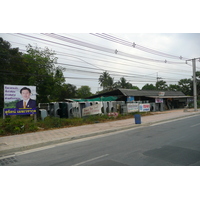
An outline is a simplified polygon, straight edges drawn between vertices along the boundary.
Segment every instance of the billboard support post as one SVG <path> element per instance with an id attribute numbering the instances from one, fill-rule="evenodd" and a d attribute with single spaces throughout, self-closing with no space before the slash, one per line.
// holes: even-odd
<path id="1" fill-rule="evenodd" d="M 37 120 L 37 116 L 38 115 L 34 114 L 34 121 L 36 124 Z"/>
<path id="2" fill-rule="evenodd" d="M 5 112 L 3 107 L 3 119 L 5 119 Z"/>

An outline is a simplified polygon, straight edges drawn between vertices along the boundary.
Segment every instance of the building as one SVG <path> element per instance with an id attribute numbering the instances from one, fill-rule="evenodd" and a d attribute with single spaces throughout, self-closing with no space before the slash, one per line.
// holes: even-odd
<path id="1" fill-rule="evenodd" d="M 92 96 L 87 98 L 88 99 L 92 99 L 96 98 L 114 96 L 112 97 L 117 97 L 116 101 L 135 102 L 151 103 L 151 111 L 159 111 L 175 109 L 180 108 L 184 108 L 188 103 L 188 101 L 193 97 L 184 95 L 181 91 L 165 91 L 145 90 L 124 89 L 118 89 L 111 91 Z"/>

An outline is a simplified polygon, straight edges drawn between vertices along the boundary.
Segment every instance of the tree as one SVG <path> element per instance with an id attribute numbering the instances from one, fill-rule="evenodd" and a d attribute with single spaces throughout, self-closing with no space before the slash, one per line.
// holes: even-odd
<path id="1" fill-rule="evenodd" d="M 159 90 L 167 90 L 168 88 L 168 86 L 165 81 L 161 80 L 159 81 L 157 81 L 156 84 L 156 89 Z"/>
<path id="2" fill-rule="evenodd" d="M 140 90 L 138 86 L 135 86 L 131 85 L 133 86 L 129 89 L 133 89 Z"/>
<path id="3" fill-rule="evenodd" d="M 62 94 L 60 98 L 62 100 L 66 99 L 75 98 L 77 97 L 77 90 L 76 86 L 68 83 L 69 84 L 63 84 L 63 86 L 61 88 L 61 92 Z"/>
<path id="4" fill-rule="evenodd" d="M 77 97 L 79 98 L 83 98 L 83 99 L 88 97 L 91 96 L 92 96 L 91 89 L 89 86 L 81 86 L 77 91 Z"/>
<path id="5" fill-rule="evenodd" d="M 181 79 L 178 83 L 179 86 L 181 91 L 186 95 L 192 95 L 193 93 L 193 89 L 192 80 L 190 79 Z"/>
<path id="6" fill-rule="evenodd" d="M 197 95 L 200 95 L 200 71 L 197 71 L 196 73 L 197 87 Z"/>
<path id="7" fill-rule="evenodd" d="M 127 82 L 125 78 L 123 77 L 121 77 L 119 81 L 116 83 L 117 87 L 122 88 L 127 88 Z"/>
<path id="8" fill-rule="evenodd" d="M 0 82 L 0 107 L 3 107 L 4 97 L 4 93 L 3 95 L 4 90 L 3 86 L 4 84 L 17 85 L 22 85 L 24 84 L 26 79 L 25 76 L 25 75 L 27 72 L 26 66 L 24 64 L 23 54 L 21 52 L 20 53 L 18 48 L 11 48 L 11 47 L 10 43 L 4 40 L 0 36 L 0 77 L 1 75 Z"/>
<path id="9" fill-rule="evenodd" d="M 133 89 L 138 89 L 136 88 L 140 89 L 136 86 L 133 86 L 130 82 L 126 82 L 128 81 L 123 77 L 121 77 L 119 81 L 115 83 L 115 87 L 120 88 L 131 89 L 135 88 Z"/>
<path id="10" fill-rule="evenodd" d="M 101 74 L 103 75 L 100 75 L 99 80 L 100 86 L 104 88 L 102 89 L 105 91 L 109 91 L 113 89 L 114 87 L 114 77 L 113 79 L 107 71 L 106 71 Z"/>
<path id="11" fill-rule="evenodd" d="M 152 84 L 148 84 L 148 83 L 142 87 L 142 90 L 156 90 L 156 87 Z"/>
<path id="12" fill-rule="evenodd" d="M 59 99 L 59 91 L 65 81 L 63 74 L 64 69 L 61 67 L 56 65 L 57 58 L 55 57 L 55 53 L 47 48 L 43 50 L 37 47 L 34 49 L 31 45 L 27 45 L 27 54 L 24 54 L 24 61 L 29 72 L 29 74 L 26 79 L 27 83 L 27 84 L 36 86 L 37 90 L 37 95 L 38 93 L 37 100 L 38 102 L 42 102 L 55 101 Z"/>
<path id="13" fill-rule="evenodd" d="M 171 91 L 181 91 L 181 89 L 179 85 L 175 84 L 171 84 L 168 86 L 168 90 Z"/>

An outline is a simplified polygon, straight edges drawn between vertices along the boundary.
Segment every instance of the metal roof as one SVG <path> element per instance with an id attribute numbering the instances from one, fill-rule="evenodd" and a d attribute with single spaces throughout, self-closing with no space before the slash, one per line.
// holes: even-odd
<path id="1" fill-rule="evenodd" d="M 89 97 L 90 99 L 93 98 L 103 96 L 135 96 L 141 96 L 155 98 L 187 98 L 189 97 L 185 95 L 180 91 L 167 91 L 149 90 L 142 90 L 128 89 L 124 89 L 120 88 L 115 90 L 103 93 Z M 162 96 L 158 94 L 162 92 L 163 92 L 164 95 Z"/>
<path id="2" fill-rule="evenodd" d="M 119 89 L 124 95 L 125 96 L 159 96 L 159 95 L 160 92 L 164 92 L 165 93 L 164 96 L 183 96 L 187 97 L 180 91 L 166 91 L 150 90 L 139 90 L 123 89 Z"/>
<path id="3" fill-rule="evenodd" d="M 156 98 L 190 98 L 187 96 L 147 96 L 145 97 Z"/>

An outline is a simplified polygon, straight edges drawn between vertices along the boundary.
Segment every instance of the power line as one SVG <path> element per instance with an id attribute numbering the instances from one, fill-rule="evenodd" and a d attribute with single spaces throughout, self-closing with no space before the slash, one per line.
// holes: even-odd
<path id="1" fill-rule="evenodd" d="M 56 34 L 50 33 L 52 34 L 47 33 L 43 35 L 45 35 L 53 38 L 56 39 L 67 42 L 82 46 L 89 48 L 90 48 L 101 51 L 114 54 L 115 52 L 115 54 L 127 57 L 137 59 L 148 61 L 155 62 L 165 63 L 172 64 L 186 64 L 183 62 L 175 62 L 164 60 L 159 60 L 148 58 L 143 57 L 134 55 L 119 51 L 116 49 L 111 49 L 88 43 L 73 39 L 72 39 L 68 37 L 63 36 Z"/>
<path id="2" fill-rule="evenodd" d="M 185 58 L 181 56 L 176 56 L 168 54 L 158 51 L 152 49 L 139 45 L 134 42 L 129 42 L 125 40 L 112 36 L 108 34 L 102 33 L 103 34 L 95 33 L 97 34 L 89 33 L 92 35 L 108 40 L 123 45 L 134 48 L 138 49 L 142 51 L 156 55 L 170 58 L 175 59 L 183 60 L 187 60 L 189 58 Z"/>
<path id="3" fill-rule="evenodd" d="M 146 63 L 137 62 L 135 61 L 122 58 L 121 58 L 114 56 L 109 55 L 110 58 L 111 57 L 112 57 L 116 59 L 122 59 L 127 61 L 134 62 L 141 64 L 145 64 Z M 98 52 L 96 52 L 83 49 L 75 47 L 73 47 L 74 49 L 81 50 L 81 51 L 84 50 L 88 52 L 96 53 Z M 98 53 L 100 55 L 108 56 L 108 55 L 102 54 Z M 51 42 L 52 44 L 52 41 L 46 40 L 45 41 Z M 67 45 L 67 47 L 72 48 L 71 46 Z M 145 65 L 149 65 L 151 64 L 147 64 Z M 92 63 L 87 63 L 90 64 Z M 136 67 L 138 66 L 133 66 Z M 80 69 L 79 72 L 81 71 Z M 119 73 L 121 72 L 116 72 Z M 33 40 L 35 40 L 34 38 Z M 65 44 L 64 46 L 66 46 Z M 183 71 L 182 69 L 181 71 Z M 96 68 L 96 65 L 95 66 Z M 83 73 L 83 70 L 82 71 Z"/>
<path id="4" fill-rule="evenodd" d="M 116 59 L 116 58 L 119 59 L 127 60 L 128 61 L 138 63 L 148 65 L 153 66 L 155 65 L 143 63 L 135 61 L 122 58 L 116 57 L 110 55 L 109 57 L 112 57 Z M 71 47 L 76 49 L 79 50 L 82 50 L 87 51 L 92 53 L 96 53 L 98 52 L 95 52 L 83 49 L 78 48 L 78 49 L 76 48 L 78 47 L 74 47 L 67 45 L 68 46 L 71 48 Z M 108 55 L 98 53 L 99 55 L 101 55 L 108 56 Z M 37 38 L 35 39 L 43 40 L 45 39 Z M 44 41 L 51 42 L 53 41 L 46 40 Z M 59 44 L 62 45 L 66 46 L 66 45 L 58 43 L 55 44 Z M 30 36 L 28 37 L 32 37 L 34 36 Z M 54 41 L 53 43 L 55 43 Z"/>

